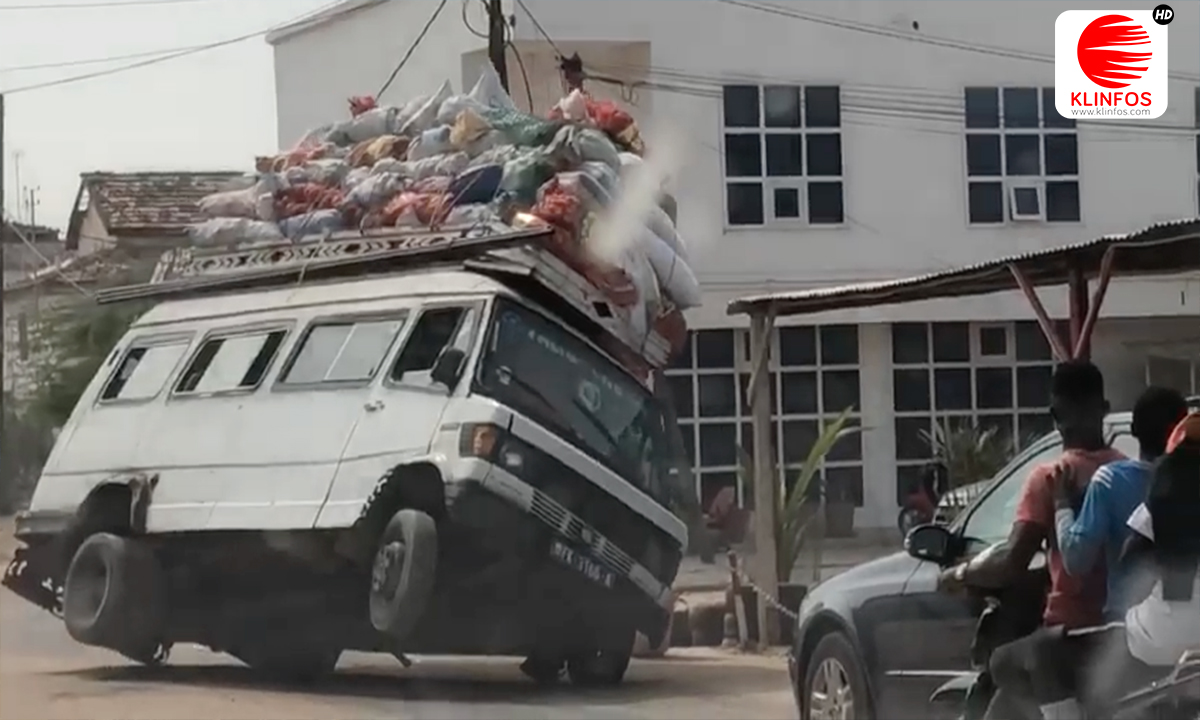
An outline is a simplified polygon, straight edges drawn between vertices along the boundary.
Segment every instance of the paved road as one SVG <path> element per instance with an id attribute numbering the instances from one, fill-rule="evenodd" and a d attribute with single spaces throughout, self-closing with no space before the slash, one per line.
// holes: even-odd
<path id="1" fill-rule="evenodd" d="M 153 670 L 129 664 L 114 654 L 73 644 L 59 621 L 0 588 L 0 718 L 115 720 L 193 720 L 199 716 L 231 720 L 339 718 L 403 720 L 485 718 L 717 718 L 795 718 L 782 657 L 731 656 L 714 650 L 688 650 L 662 661 L 635 661 L 625 684 L 614 690 L 581 692 L 568 686 L 543 691 L 522 678 L 513 659 L 417 658 L 418 664 L 406 671 L 391 657 L 356 654 L 345 655 L 335 675 L 314 688 L 287 688 L 258 679 L 233 658 L 195 647 L 176 647 L 168 666 Z"/>

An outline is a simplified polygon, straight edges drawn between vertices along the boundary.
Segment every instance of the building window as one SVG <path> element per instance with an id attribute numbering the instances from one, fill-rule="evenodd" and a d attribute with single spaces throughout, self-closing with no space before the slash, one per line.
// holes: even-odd
<path id="1" fill-rule="evenodd" d="M 666 375 L 683 436 L 693 464 L 699 500 L 706 509 L 721 488 L 735 486 L 740 503 L 751 506 L 751 477 L 742 478 L 739 471 L 740 449 L 752 457 L 753 443 L 749 402 L 750 356 L 748 332 L 741 329 L 695 330 Z M 793 482 L 818 434 L 822 421 L 834 420 L 846 407 L 854 407 L 854 422 L 859 422 L 860 400 L 858 328 L 852 325 L 792 326 L 778 328 L 772 339 L 770 371 L 770 400 L 776 468 L 782 468 L 789 483 Z M 863 500 L 862 436 L 856 432 L 842 439 L 828 455 L 822 471 L 830 497 L 848 497 L 861 507 Z"/>
<path id="2" fill-rule="evenodd" d="M 1050 346 L 1035 321 L 1011 323 L 902 323 L 892 324 L 893 394 L 897 471 L 897 504 L 901 504 L 914 488 L 933 453 L 925 433 L 933 433 L 935 421 L 946 426 L 975 425 L 984 428 L 994 428 L 1002 440 L 1020 448 L 1049 431 L 1052 425 L 1048 411 L 1050 384 L 1054 364 Z"/>
<path id="3" fill-rule="evenodd" d="M 1195 140 L 1197 204 L 1198 213 L 1200 213 L 1200 85 L 1194 89 L 1193 107 L 1194 113 L 1194 126 L 1196 130 Z"/>
<path id="4" fill-rule="evenodd" d="M 723 88 L 723 148 L 727 222 L 731 226 L 756 226 L 785 224 L 836 225 L 844 222 L 844 202 L 842 136 L 840 129 L 840 90 L 839 86 L 755 85 L 734 85 Z"/>
<path id="5" fill-rule="evenodd" d="M 1078 142 L 1075 121 L 1058 114 L 1054 104 L 1054 87 L 968 87 L 965 91 L 965 110 L 968 220 L 970 224 L 1002 224 L 1010 222 L 1077 222 L 1081 220 L 1079 178 Z"/>

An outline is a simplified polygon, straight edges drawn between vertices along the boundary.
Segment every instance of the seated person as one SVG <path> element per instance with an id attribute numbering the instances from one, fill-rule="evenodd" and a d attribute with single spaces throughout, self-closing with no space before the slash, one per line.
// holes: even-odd
<path id="1" fill-rule="evenodd" d="M 1123 623 L 1082 631 L 1092 636 L 1097 651 L 1088 664 L 1089 681 L 1084 691 L 1084 703 L 1091 705 L 1091 714 L 1102 715 L 1118 698 L 1165 676 L 1186 651 L 1200 648 L 1200 573 L 1196 572 L 1200 553 L 1200 421 L 1200 415 L 1193 413 L 1180 422 L 1168 441 L 1165 455 L 1156 463 L 1145 503 L 1139 504 L 1127 522 L 1131 532 L 1120 558 L 1130 585 L 1121 592 L 1134 603 L 1125 614 Z"/>
<path id="2" fill-rule="evenodd" d="M 1056 535 L 1064 569 L 1072 576 L 1084 576 L 1102 562 L 1107 569 L 1107 590 L 1105 620 L 1122 621 L 1129 604 L 1126 594 L 1130 581 L 1119 559 L 1130 531 L 1126 521 L 1145 498 L 1152 479 L 1154 464 L 1165 452 L 1168 437 L 1187 412 L 1187 403 L 1182 394 L 1172 389 L 1149 387 L 1140 397 L 1133 408 L 1132 433 L 1139 443 L 1140 457 L 1107 464 L 1098 469 L 1087 484 L 1078 516 L 1073 508 L 1078 505 L 1074 490 L 1084 484 L 1075 479 L 1061 475 L 1055 477 Z"/>
<path id="3" fill-rule="evenodd" d="M 984 562 L 959 565 L 944 572 L 939 581 L 943 589 L 965 586 L 1000 588 L 1011 587 L 1028 574 L 1030 561 L 1048 540 L 1047 555 L 1051 584 L 1041 628 L 1027 636 L 995 649 L 988 668 L 997 690 L 986 716 L 1000 720 L 1041 719 L 1040 706 L 1072 698 L 1076 687 L 1075 670 L 1088 648 L 1086 640 L 1064 639 L 1063 628 L 1089 627 L 1102 623 L 1106 580 L 1102 566 L 1080 578 L 1066 574 L 1054 539 L 1055 521 L 1053 478 L 1060 463 L 1071 467 L 1070 477 L 1080 483 L 1087 482 L 1098 467 L 1123 458 L 1123 454 L 1107 445 L 1104 422 L 1109 409 L 1101 372 L 1092 362 L 1071 360 L 1058 366 L 1051 381 L 1051 413 L 1062 437 L 1064 452 L 1058 463 L 1040 465 L 1033 470 L 1022 489 L 1008 542 L 1002 551 L 995 552 Z"/>

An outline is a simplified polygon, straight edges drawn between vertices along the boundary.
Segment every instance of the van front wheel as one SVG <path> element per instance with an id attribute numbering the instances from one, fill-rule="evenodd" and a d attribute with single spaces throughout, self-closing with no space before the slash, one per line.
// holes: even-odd
<path id="1" fill-rule="evenodd" d="M 63 614 L 65 625 L 72 638 L 81 643 L 111 649 L 143 664 L 156 664 L 161 658 L 161 637 L 165 623 L 165 590 L 163 573 L 152 549 L 136 540 L 107 533 L 97 533 L 88 537 L 78 548 L 70 564 L 64 585 Z"/>
<path id="2" fill-rule="evenodd" d="M 396 642 L 403 642 L 410 635 L 423 614 L 433 591 L 437 567 L 438 541 L 436 524 L 428 514 L 417 510 L 402 509 L 395 514 L 381 533 L 372 568 L 369 601 L 370 620 L 374 628 Z"/>
<path id="3" fill-rule="evenodd" d="M 584 687 L 612 687 L 621 683 L 630 663 L 635 635 L 633 629 L 615 633 L 602 642 L 598 642 L 596 648 L 574 653 L 567 659 L 567 671 L 572 682 L 576 685 Z"/>

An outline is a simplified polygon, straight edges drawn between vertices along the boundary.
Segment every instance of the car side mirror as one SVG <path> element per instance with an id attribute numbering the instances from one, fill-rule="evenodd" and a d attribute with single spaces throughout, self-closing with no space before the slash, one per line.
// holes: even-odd
<path id="1" fill-rule="evenodd" d="M 453 389 L 457 384 L 461 376 L 466 357 L 464 351 L 458 348 L 448 347 L 440 353 L 431 371 L 430 376 L 433 381 L 444 385 L 449 389 Z"/>
<path id="2" fill-rule="evenodd" d="M 925 524 L 913 528 L 908 534 L 904 542 L 904 548 L 910 556 L 920 560 L 934 562 L 940 565 L 946 565 L 954 559 L 954 535 L 945 527 L 933 524 Z"/>

